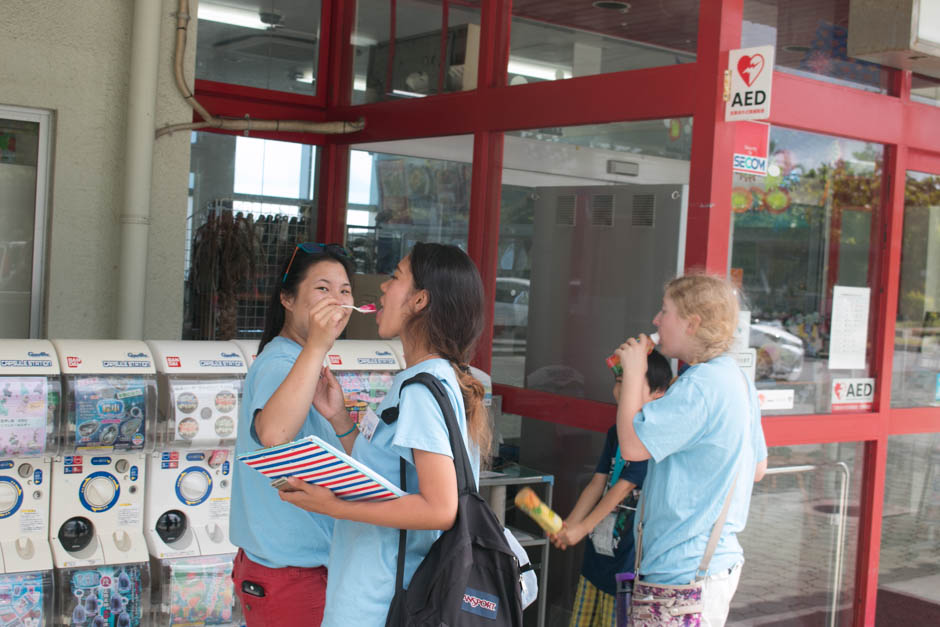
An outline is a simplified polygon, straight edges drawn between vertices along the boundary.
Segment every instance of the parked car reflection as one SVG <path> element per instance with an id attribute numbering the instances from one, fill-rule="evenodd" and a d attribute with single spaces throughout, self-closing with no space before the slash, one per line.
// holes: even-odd
<path id="1" fill-rule="evenodd" d="M 765 322 L 752 322 L 750 326 L 750 346 L 756 349 L 756 380 L 765 380 L 769 379 L 795 381 L 799 379 L 802 370 L 804 359 L 804 344 L 801 338 L 785 330 L 779 321 L 769 321 Z"/>
<path id="2" fill-rule="evenodd" d="M 494 337 L 525 340 L 528 321 L 529 288 L 530 284 L 530 279 L 510 277 L 497 277 L 496 282 L 494 313 Z"/>

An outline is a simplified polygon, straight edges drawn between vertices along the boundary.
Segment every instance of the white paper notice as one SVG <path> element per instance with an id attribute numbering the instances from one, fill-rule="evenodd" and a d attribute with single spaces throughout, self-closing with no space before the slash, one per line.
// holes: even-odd
<path id="1" fill-rule="evenodd" d="M 751 311 L 740 311 L 734 335 L 734 339 L 729 352 L 742 353 L 747 352 L 750 346 L 750 333 Z"/>
<path id="2" fill-rule="evenodd" d="M 833 301 L 831 323 L 830 345 L 828 366 L 831 370 L 854 369 L 864 369 L 867 339 L 870 296 L 870 288 L 837 286 L 833 287 Z"/>
<path id="3" fill-rule="evenodd" d="M 740 352 L 733 352 L 729 353 L 751 382 L 755 381 L 756 372 L 756 349 L 750 348 Z"/>

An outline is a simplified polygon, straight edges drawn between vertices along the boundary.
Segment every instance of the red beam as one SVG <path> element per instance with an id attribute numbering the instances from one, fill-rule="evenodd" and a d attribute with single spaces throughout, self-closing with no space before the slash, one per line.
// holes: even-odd
<path id="1" fill-rule="evenodd" d="M 477 133 L 474 138 L 473 169 L 471 184 L 471 201 L 468 242 L 468 252 L 479 268 L 484 283 L 486 324 L 477 349 L 474 365 L 487 372 L 491 370 L 493 330 L 499 235 L 503 141 L 503 133 Z"/>
<path id="2" fill-rule="evenodd" d="M 918 408 L 894 409 L 890 411 L 889 434 L 892 435 L 926 433 L 937 432 L 940 428 L 940 407 L 920 407 Z"/>
<path id="3" fill-rule="evenodd" d="M 218 82 L 198 78 L 195 82 L 195 92 L 198 100 L 202 103 L 202 97 L 211 97 L 217 101 L 222 100 L 240 103 L 242 107 L 251 107 L 259 104 L 294 105 L 301 109 L 318 108 L 323 108 L 322 97 L 303 94 L 278 91 L 261 88 Z M 217 113 L 210 109 L 210 113 Z"/>
<path id="4" fill-rule="evenodd" d="M 770 123 L 813 132 L 829 134 L 885 144 L 905 144 L 910 148 L 928 151 L 935 150 L 940 146 L 940 107 L 907 101 L 902 98 L 868 92 L 858 89 L 779 72 L 775 71 Z"/>
<path id="5" fill-rule="evenodd" d="M 687 85 L 695 85 L 691 91 L 699 96 L 696 101 L 691 153 L 691 167 L 685 261 L 686 269 L 702 269 L 723 275 L 727 272 L 731 218 L 730 206 L 732 183 L 731 161 L 733 151 L 734 125 L 724 121 L 723 78 L 727 65 L 728 51 L 740 46 L 743 4 L 742 0 L 704 0 L 700 3 L 698 48 L 695 79 Z"/>
<path id="6" fill-rule="evenodd" d="M 364 131 L 335 139 L 354 143 L 523 129 L 690 116 L 694 109 L 695 91 L 686 87 L 695 81 L 696 67 L 693 63 L 662 68 L 656 68 L 507 87 L 475 90 L 417 99 L 388 101 L 353 107 L 341 107 L 331 112 L 332 119 L 353 120 L 363 116 L 368 123 Z"/>
<path id="7" fill-rule="evenodd" d="M 843 442 L 856 442 L 874 439 L 882 432 L 883 419 L 880 414 L 868 413 L 826 414 L 779 416 L 764 416 L 762 422 L 768 446 L 792 446 L 796 445 Z M 503 395 L 502 407 L 505 412 L 592 431 L 605 432 L 615 420 L 616 408 L 613 404 L 563 396 L 537 390 L 532 390 L 494 383 L 494 394 Z"/>
<path id="8" fill-rule="evenodd" d="M 510 45 L 512 0 L 483 0 L 481 19 L 481 26 L 477 89 L 481 90 L 506 86 L 506 80 Z"/>
<path id="9" fill-rule="evenodd" d="M 317 240 L 321 242 L 330 242 L 343 243 L 345 239 L 346 202 L 348 195 L 349 147 L 344 145 L 328 144 L 321 150 L 319 200 L 317 226 Z"/>
<path id="10" fill-rule="evenodd" d="M 874 627 L 875 623 L 881 536 L 887 451 L 887 439 L 883 436 L 877 440 L 865 443 L 864 464 L 860 510 L 862 514 L 859 521 L 858 550 L 855 585 L 854 622 L 855 627 Z"/>
<path id="11" fill-rule="evenodd" d="M 876 438 L 881 431 L 881 415 L 873 413 L 854 413 L 850 414 L 829 414 L 774 416 L 764 416 L 761 421 L 768 446 L 792 446 L 796 445 L 843 442 L 858 442 Z"/>
<path id="12" fill-rule="evenodd" d="M 908 164 L 907 169 L 920 172 L 924 172 L 940 174 L 940 154 L 934 153 L 928 153 L 916 151 L 909 151 L 908 156 Z"/>
<path id="13" fill-rule="evenodd" d="M 274 92 L 254 88 L 229 85 L 200 80 L 195 83 L 197 100 L 213 115 L 230 118 L 243 118 L 247 116 L 259 120 L 301 120 L 315 122 L 323 122 L 329 119 L 324 109 L 313 106 L 311 97 L 292 94 L 283 94 L 283 100 L 272 100 L 267 98 Z M 307 144 L 323 144 L 326 140 L 323 134 L 250 131 L 223 131 L 211 129 L 202 129 L 212 132 L 234 135 L 240 135 Z M 193 122 L 202 121 L 194 114 Z"/>
<path id="14" fill-rule="evenodd" d="M 328 101 L 328 86 L 332 84 L 330 73 L 330 52 L 334 36 L 334 21 L 333 2 L 329 0 L 322 2 L 321 10 L 320 36 L 317 48 L 317 65 L 315 99 L 321 106 L 325 106 Z"/>
<path id="15" fill-rule="evenodd" d="M 328 106 L 331 111 L 337 107 L 350 105 L 352 89 L 352 65 L 354 52 L 351 43 L 351 36 L 356 17 L 356 3 L 351 1 L 341 2 L 328 1 L 324 4 L 338 4 L 338 9 L 332 13 L 330 24 L 330 35 L 328 53 L 328 70 L 324 85 L 327 87 L 325 96 Z"/>
<path id="16" fill-rule="evenodd" d="M 606 432 L 614 423 L 616 415 L 616 406 L 612 404 L 558 395 L 494 383 L 492 392 L 502 396 L 502 411 L 546 421 L 599 432 Z"/>
<path id="17" fill-rule="evenodd" d="M 493 325 L 499 237 L 503 151 L 503 134 L 499 132 L 475 132 L 471 187 L 471 202 L 468 241 L 468 251 L 478 266 L 484 286 L 486 323 L 473 361 L 474 365 L 490 373 L 492 365 Z M 511 0 L 485 0 L 482 8 L 477 93 L 504 85 L 508 60 Z"/>

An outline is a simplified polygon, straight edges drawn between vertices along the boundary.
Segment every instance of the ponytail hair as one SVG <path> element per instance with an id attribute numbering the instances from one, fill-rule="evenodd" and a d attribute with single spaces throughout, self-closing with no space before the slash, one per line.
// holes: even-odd
<path id="1" fill-rule="evenodd" d="M 449 361 L 454 369 L 464 401 L 469 436 L 484 457 L 489 453 L 492 437 L 489 415 L 483 404 L 484 390 L 482 383 L 470 374 L 469 363 L 484 327 L 484 303 L 483 284 L 476 266 L 466 253 L 456 246 L 431 243 L 418 243 L 412 249 L 409 255 L 415 290 L 427 290 L 428 305 L 409 318 L 406 324 L 409 333 L 425 339 L 429 348 Z"/>
<path id="2" fill-rule="evenodd" d="M 286 317 L 285 309 L 281 301 L 282 294 L 296 298 L 299 285 L 305 279 L 310 268 L 323 261 L 335 261 L 343 266 L 351 284 L 354 271 L 353 263 L 338 245 L 321 246 L 317 252 L 308 253 L 297 245 L 281 265 L 281 270 L 275 277 L 265 314 L 265 325 L 257 352 L 260 355 L 265 346 L 281 333 Z"/>
<path id="3" fill-rule="evenodd" d="M 670 280 L 665 287 L 664 294 L 673 301 L 680 317 L 687 320 L 693 315 L 699 315 L 700 323 L 694 338 L 698 344 L 694 359 L 696 363 L 710 360 L 729 350 L 733 342 L 739 314 L 738 291 L 727 277 L 701 272 L 695 272 Z"/>

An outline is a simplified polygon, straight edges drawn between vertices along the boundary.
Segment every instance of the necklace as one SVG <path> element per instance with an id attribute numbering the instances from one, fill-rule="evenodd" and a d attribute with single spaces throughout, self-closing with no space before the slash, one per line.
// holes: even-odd
<path id="1" fill-rule="evenodd" d="M 412 366 L 422 362 L 427 359 L 431 357 L 440 357 L 440 354 L 436 352 L 432 352 L 427 354 L 419 359 L 416 360 L 411 364 Z"/>

